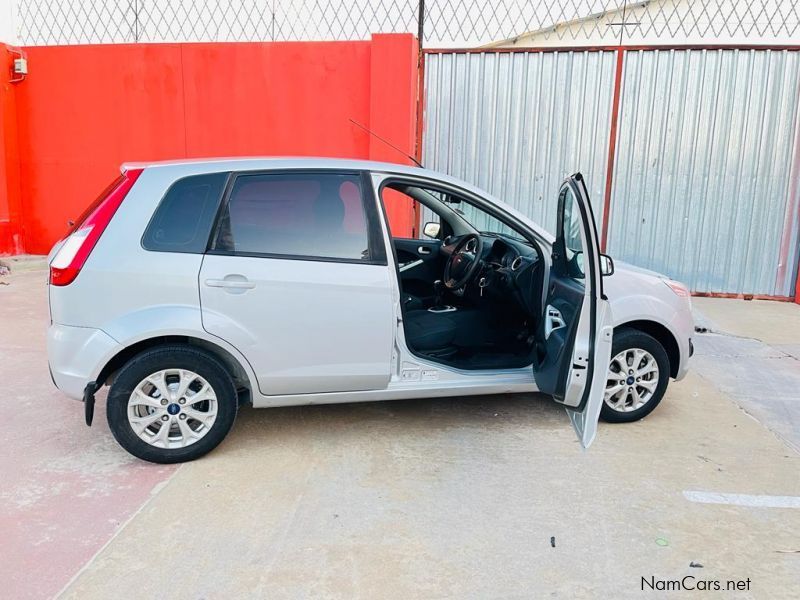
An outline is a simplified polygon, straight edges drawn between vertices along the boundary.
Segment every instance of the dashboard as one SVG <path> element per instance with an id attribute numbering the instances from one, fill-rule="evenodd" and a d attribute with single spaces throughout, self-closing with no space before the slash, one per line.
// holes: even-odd
<path id="1" fill-rule="evenodd" d="M 525 243 L 504 236 L 484 236 L 484 270 L 488 272 L 490 280 L 485 291 L 489 291 L 489 297 L 499 302 L 511 302 L 530 315 L 537 316 L 541 313 L 541 288 L 543 280 L 543 265 L 537 249 Z"/>
<path id="2" fill-rule="evenodd" d="M 507 238 L 484 236 L 484 264 L 494 270 L 512 273 L 516 272 L 522 269 L 532 262 L 537 260 L 538 256 L 534 249 L 522 243 L 513 241 Z"/>
<path id="3" fill-rule="evenodd" d="M 541 295 L 541 287 L 543 272 L 538 249 L 528 244 L 500 234 L 491 234 L 481 233 L 483 248 L 481 259 L 483 264 L 480 271 L 462 293 L 470 297 L 474 302 L 482 304 L 490 302 L 496 303 L 515 304 L 531 315 L 540 315 Z M 458 244 L 460 237 L 446 240 L 443 249 L 446 255 Z"/>

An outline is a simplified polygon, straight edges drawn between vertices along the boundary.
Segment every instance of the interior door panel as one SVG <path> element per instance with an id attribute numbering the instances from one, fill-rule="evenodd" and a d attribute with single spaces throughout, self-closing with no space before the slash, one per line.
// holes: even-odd
<path id="1" fill-rule="evenodd" d="M 538 372 L 537 384 L 541 390 L 553 390 L 553 396 L 559 400 L 563 400 L 566 379 L 571 366 L 571 360 L 584 294 L 583 286 L 571 279 L 551 277 L 543 318 L 539 325 L 538 340 L 536 356 L 538 363 L 535 368 Z M 560 326 L 551 325 L 549 333 L 545 331 L 549 320 L 551 324 L 559 317 L 564 324 Z M 558 316 L 551 312 L 556 312 Z"/>
<path id="2" fill-rule="evenodd" d="M 441 240 L 430 240 L 395 238 L 394 241 L 403 292 L 409 294 L 423 298 L 430 298 L 434 296 L 433 281 L 442 278 L 445 257 L 441 254 Z"/>

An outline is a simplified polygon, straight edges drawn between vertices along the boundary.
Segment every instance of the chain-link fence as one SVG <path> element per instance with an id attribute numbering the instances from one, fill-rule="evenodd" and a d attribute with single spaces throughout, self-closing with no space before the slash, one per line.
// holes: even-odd
<path id="1" fill-rule="evenodd" d="M 633 43 L 663 44 L 694 43 L 800 43 L 800 0 L 423 0 L 422 12 L 418 0 L 107 0 L 18 0 L 16 28 L 22 45 L 152 42 L 332 40 L 365 40 L 373 33 L 422 31 L 426 47 L 498 45 L 507 46 L 578 45 Z"/>

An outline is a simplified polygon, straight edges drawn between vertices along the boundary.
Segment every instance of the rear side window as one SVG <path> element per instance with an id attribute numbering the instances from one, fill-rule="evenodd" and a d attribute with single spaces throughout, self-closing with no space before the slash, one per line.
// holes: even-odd
<path id="1" fill-rule="evenodd" d="M 366 202 L 361 178 L 358 173 L 320 172 L 293 172 L 285 173 L 242 175 L 237 177 L 220 220 L 215 247 L 217 251 L 245 255 L 366 262 L 385 261 L 377 223 L 377 211 L 373 202 Z"/>
<path id="2" fill-rule="evenodd" d="M 175 182 L 169 189 L 160 203 L 143 236 L 142 245 L 146 250 L 187 253 L 205 253 L 213 222 L 228 175 L 228 173 L 214 173 L 187 177 Z"/>

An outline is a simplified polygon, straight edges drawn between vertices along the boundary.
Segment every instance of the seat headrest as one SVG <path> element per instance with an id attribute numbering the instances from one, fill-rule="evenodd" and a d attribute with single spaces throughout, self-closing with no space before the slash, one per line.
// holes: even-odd
<path id="1" fill-rule="evenodd" d="M 341 228 L 344 220 L 345 212 L 345 205 L 339 193 L 339 183 L 334 184 L 326 183 L 321 187 L 319 195 L 314 202 L 313 207 L 313 212 L 315 224 L 327 228 Z"/>

